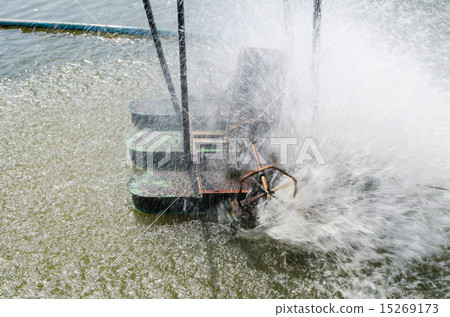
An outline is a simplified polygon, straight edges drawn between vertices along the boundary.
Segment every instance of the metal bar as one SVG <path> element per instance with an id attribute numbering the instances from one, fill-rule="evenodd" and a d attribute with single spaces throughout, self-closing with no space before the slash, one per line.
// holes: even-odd
<path id="1" fill-rule="evenodd" d="M 314 15 L 313 26 L 315 38 L 319 36 L 320 27 L 321 19 L 321 10 L 322 0 L 315 0 L 314 7 Z"/>
<path id="2" fill-rule="evenodd" d="M 184 152 L 188 161 L 191 162 L 190 154 L 191 152 L 191 138 L 190 123 L 189 108 L 188 93 L 187 72 L 186 49 L 185 33 L 184 10 L 184 0 L 177 0 L 178 22 L 179 47 L 180 67 L 181 96 L 182 102 L 182 120 L 183 130 L 184 148 Z"/>
<path id="3" fill-rule="evenodd" d="M 262 168 L 257 151 L 255 145 L 255 143 L 253 143 L 251 144 L 254 156 L 257 162 L 258 168 L 260 171 Z M 261 178 L 265 190 L 267 194 L 267 198 L 271 197 L 270 196 L 270 189 L 266 178 L 265 175 L 262 175 Z"/>
<path id="4" fill-rule="evenodd" d="M 46 21 L 24 20 L 2 19 L 0 22 L 0 28 L 20 28 L 36 30 L 49 30 L 72 31 L 91 33 L 99 33 L 103 35 L 107 34 L 116 35 L 141 36 L 146 37 L 152 35 L 152 31 L 148 29 L 123 26 L 107 25 L 94 24 L 74 23 L 58 22 Z M 166 30 L 157 30 L 158 35 L 162 37 L 173 37 L 177 36 L 177 32 Z"/>
<path id="5" fill-rule="evenodd" d="M 156 49 L 165 80 L 170 94 L 174 109 L 177 115 L 181 114 L 180 113 L 180 108 L 179 104 L 174 87 L 170 74 L 169 70 L 164 54 L 163 49 L 158 33 L 156 25 L 149 0 L 143 0 L 144 6 L 148 20 L 149 25 L 151 30 L 153 39 Z"/>
<path id="6" fill-rule="evenodd" d="M 318 80 L 319 74 L 319 69 L 317 59 L 319 53 L 320 45 L 320 34 L 321 16 L 321 12 L 322 0 L 314 0 L 313 26 L 313 53 L 312 72 L 313 92 L 312 96 L 313 110 L 313 122 L 317 121 L 318 113 L 318 106 L 319 100 L 318 102 L 319 86 Z"/>

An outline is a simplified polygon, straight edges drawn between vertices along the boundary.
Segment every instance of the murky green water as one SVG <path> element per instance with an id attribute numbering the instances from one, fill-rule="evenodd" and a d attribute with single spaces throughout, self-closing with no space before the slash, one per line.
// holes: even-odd
<path id="1" fill-rule="evenodd" d="M 263 234 L 252 237 L 234 237 L 212 217 L 145 216 L 134 210 L 125 182 L 134 173 L 128 162 L 123 140 L 132 124 L 125 105 L 135 97 L 160 96 L 164 93 L 151 77 L 162 83 L 163 79 L 150 40 L 121 38 L 114 40 L 88 35 L 76 35 L 64 33 L 29 33 L 10 29 L 0 31 L 0 200 L 0 298 L 262 298 L 397 297 L 449 297 L 449 254 L 444 241 L 448 240 L 448 193 L 432 198 L 425 195 L 421 201 L 430 201 L 431 228 L 441 233 L 429 252 L 420 249 L 412 256 L 398 263 L 382 256 L 359 260 L 358 252 L 336 253 L 291 244 L 284 238 L 282 242 Z M 72 0 L 51 1 L 0 1 L 4 9 L 0 17 L 96 23 Z M 125 5 L 118 1 L 79 1 L 100 23 L 136 26 L 145 26 L 146 22 L 140 1 L 130 1 Z M 173 1 L 166 7 L 165 2 L 158 1 L 155 6 L 161 17 L 161 27 L 170 28 L 174 25 L 170 14 Z M 376 252 L 402 252 L 402 248 L 388 248 L 406 237 L 388 236 Z M 174 40 L 165 38 L 164 42 L 171 66 L 176 67 L 177 52 Z M 448 73 L 440 67 L 440 86 Z M 443 3 L 439 12 L 448 17 L 448 7 Z M 197 1 L 196 6 L 213 5 L 213 1 Z M 438 37 L 447 36 L 444 25 L 440 27 Z M 419 4 L 418 8 L 426 16 L 427 9 Z M 447 156 L 442 156 L 442 164 L 448 164 Z M 440 210 L 442 218 L 437 217 L 434 210 Z M 442 64 L 442 56 L 434 60 Z"/>

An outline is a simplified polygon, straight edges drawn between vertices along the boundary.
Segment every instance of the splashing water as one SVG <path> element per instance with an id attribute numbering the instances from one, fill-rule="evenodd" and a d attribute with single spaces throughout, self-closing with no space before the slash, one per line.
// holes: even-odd
<path id="1" fill-rule="evenodd" d="M 288 190 L 267 203 L 260 213 L 260 221 L 268 235 L 314 253 L 326 253 L 359 283 L 363 292 L 367 294 L 367 284 L 382 285 L 386 279 L 391 284 L 401 271 L 406 277 L 409 265 L 422 262 L 429 258 L 448 259 L 447 245 L 450 222 L 450 118 L 447 57 L 450 23 L 441 16 L 435 16 L 432 12 L 448 13 L 450 5 L 440 2 L 429 11 L 424 2 L 416 1 L 388 13 L 393 4 L 382 2 L 367 11 L 368 19 L 347 31 L 353 20 L 342 19 L 342 7 L 335 3 L 323 6 L 322 52 L 328 49 L 319 59 L 320 70 L 319 119 L 315 127 L 310 121 L 311 111 L 304 97 L 311 95 L 310 75 L 303 77 L 291 87 L 286 97 L 285 110 L 290 121 L 289 129 L 301 137 L 313 137 L 326 161 L 326 165 L 308 164 L 295 167 L 300 189 L 294 200 Z M 404 18 L 408 9 L 411 14 L 405 28 L 391 37 L 376 29 L 380 22 L 371 23 L 381 16 L 383 21 L 393 20 L 400 11 Z M 296 61 L 293 79 L 298 78 L 308 61 Z M 366 270 L 368 263 L 378 263 L 369 278 L 360 274 Z M 441 268 L 443 285 L 448 285 L 448 268 Z M 429 40 L 413 50 L 412 43 L 420 44 L 426 29 Z M 389 289 L 378 288 L 375 296 L 389 296 Z M 361 13 L 363 9 L 348 8 L 347 16 L 359 16 L 354 11 Z M 423 18 L 420 27 L 414 20 L 414 12 Z M 409 30 L 415 27 L 420 28 L 421 33 L 410 35 Z M 446 66 L 432 68 L 429 64 Z M 448 295 L 448 287 L 442 291 Z"/>

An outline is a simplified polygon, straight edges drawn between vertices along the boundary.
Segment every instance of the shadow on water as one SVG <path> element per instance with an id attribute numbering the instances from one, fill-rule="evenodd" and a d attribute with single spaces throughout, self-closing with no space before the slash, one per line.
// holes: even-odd
<path id="1" fill-rule="evenodd" d="M 415 260 L 410 262 L 405 266 L 400 266 L 389 258 L 382 256 L 378 259 L 359 260 L 355 255 L 359 250 L 343 252 L 326 252 L 318 246 L 315 251 L 272 238 L 264 233 L 248 231 L 234 236 L 228 227 L 219 223 L 217 214 L 213 212 L 181 215 L 148 215 L 134 210 L 134 219 L 148 228 L 169 227 L 169 231 L 177 230 L 177 226 L 194 225 L 199 229 L 204 251 L 202 255 L 208 274 L 206 284 L 209 289 L 209 298 L 325 298 L 329 297 L 338 298 L 366 297 L 373 298 L 386 297 L 390 298 L 419 297 L 433 297 L 448 298 L 448 270 L 444 266 L 449 260 L 449 252 L 443 252 L 423 261 Z M 244 280 L 255 287 L 262 284 L 267 293 L 254 291 L 239 290 L 237 284 Z M 388 251 L 380 248 L 377 252 L 384 256 Z M 230 290 L 226 286 L 231 282 L 237 289 Z"/>
<path id="2" fill-rule="evenodd" d="M 165 214 L 147 214 L 134 209 L 134 217 L 136 221 L 148 227 L 148 229 L 152 226 L 180 225 L 189 223 L 195 221 L 201 223 L 201 229 L 206 251 L 205 257 L 207 262 L 209 278 L 208 284 L 211 290 L 210 298 L 218 298 L 217 290 L 215 258 L 213 250 L 214 246 L 213 245 L 214 241 L 212 239 L 211 226 L 217 225 L 217 215 L 214 211 L 197 213 Z"/>
<path id="3" fill-rule="evenodd" d="M 280 298 L 318 298 L 329 297 L 342 298 L 343 296 L 341 292 L 333 287 L 327 280 L 330 268 L 335 270 L 333 276 L 344 280 L 348 277 L 344 271 L 340 271 L 331 255 L 323 254 L 319 252 L 315 253 L 311 253 L 283 242 L 275 240 L 267 236 L 256 239 L 237 238 L 230 240 L 230 244 L 242 250 L 245 255 L 247 265 L 253 269 L 263 272 L 265 275 L 270 276 L 270 287 L 278 292 Z"/>
<path id="4" fill-rule="evenodd" d="M 188 223 L 192 221 L 209 222 L 213 222 L 217 221 L 217 214 L 213 212 L 209 212 L 178 214 L 147 214 L 137 210 L 133 208 L 133 214 L 136 221 L 141 224 L 146 225 L 172 225 L 179 224 Z"/>

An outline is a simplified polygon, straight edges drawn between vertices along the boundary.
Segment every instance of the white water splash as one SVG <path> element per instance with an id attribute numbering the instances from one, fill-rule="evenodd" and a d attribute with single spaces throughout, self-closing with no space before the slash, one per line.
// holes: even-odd
<path id="1" fill-rule="evenodd" d="M 422 57 L 434 58 L 439 65 L 445 57 L 445 46 L 436 41 L 433 48 L 421 47 L 416 51 L 408 51 L 411 41 L 385 42 L 379 32 L 372 30 L 376 25 L 361 21 L 331 47 L 320 59 L 320 103 L 318 124 L 313 127 L 310 119 L 311 111 L 307 100 L 311 89 L 309 73 L 289 89 L 285 104 L 286 120 L 291 120 L 288 129 L 300 137 L 313 136 L 326 162 L 325 167 L 315 164 L 296 166 L 295 176 L 299 179 L 299 192 L 293 200 L 289 191 L 279 193 L 276 200 L 270 200 L 260 212 L 260 222 L 268 228 L 264 231 L 274 238 L 288 242 L 310 252 L 330 254 L 339 263 L 357 275 L 367 261 L 378 261 L 384 264 L 372 278 L 380 280 L 385 279 L 388 270 L 400 271 L 406 263 L 446 253 L 450 222 L 450 110 L 448 102 L 450 95 L 441 74 L 446 70 L 429 68 L 429 64 L 417 58 L 418 51 L 422 50 Z M 324 11 L 323 43 L 330 43 L 346 30 L 344 21 L 329 11 Z M 295 62 L 294 73 L 300 74 L 307 62 Z M 425 25 L 439 22 L 429 15 Z M 371 19 L 382 10 L 381 6 L 371 15 Z"/>

